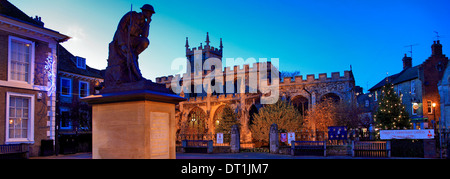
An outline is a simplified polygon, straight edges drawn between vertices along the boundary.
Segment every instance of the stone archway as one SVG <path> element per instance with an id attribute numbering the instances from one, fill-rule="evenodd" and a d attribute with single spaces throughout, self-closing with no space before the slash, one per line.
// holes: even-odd
<path id="1" fill-rule="evenodd" d="M 208 131 L 207 126 L 207 124 L 208 118 L 206 114 L 202 109 L 198 107 L 194 107 L 189 113 L 186 121 L 183 122 L 182 126 L 182 130 L 184 134 L 203 134 L 207 132 Z"/>
<path id="2" fill-rule="evenodd" d="M 254 116 L 256 113 L 257 115 L 259 111 L 257 107 L 253 104 L 252 104 L 249 109 L 248 112 L 249 110 L 249 117 L 248 124 L 251 125 L 253 124 Z"/>
<path id="3" fill-rule="evenodd" d="M 339 103 L 342 99 L 338 94 L 331 92 L 332 93 L 327 93 L 321 96 L 320 101 L 321 102 L 325 100 L 325 99 L 329 99 L 334 102 L 337 103 Z"/>
<path id="4" fill-rule="evenodd" d="M 215 129 L 219 124 L 221 120 L 221 112 L 222 114 L 224 107 L 227 105 L 223 105 L 219 106 L 215 111 L 212 119 L 212 131 L 215 131 Z"/>
<path id="5" fill-rule="evenodd" d="M 291 104 L 294 105 L 303 117 L 307 115 L 307 112 L 309 108 L 309 102 L 308 98 L 305 97 L 300 95 L 296 95 L 298 96 L 294 96 L 291 100 Z"/>

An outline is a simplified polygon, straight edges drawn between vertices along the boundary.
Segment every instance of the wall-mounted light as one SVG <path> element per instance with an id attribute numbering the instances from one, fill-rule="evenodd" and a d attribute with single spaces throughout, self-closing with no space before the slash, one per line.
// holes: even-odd
<path id="1" fill-rule="evenodd" d="M 43 95 L 40 91 L 38 94 L 37 92 L 37 100 L 42 100 L 43 99 Z"/>
<path id="2" fill-rule="evenodd" d="M 417 103 L 413 103 L 413 109 L 417 110 L 418 108 L 419 110 L 419 104 Z"/>

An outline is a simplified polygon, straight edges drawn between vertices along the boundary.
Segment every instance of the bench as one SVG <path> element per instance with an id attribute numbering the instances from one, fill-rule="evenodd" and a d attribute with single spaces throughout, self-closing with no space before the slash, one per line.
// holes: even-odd
<path id="1" fill-rule="evenodd" d="M 185 154 L 186 153 L 212 153 L 213 151 L 213 140 L 182 140 L 182 148 Z"/>
<path id="2" fill-rule="evenodd" d="M 28 159 L 29 157 L 29 146 L 26 144 L 11 144 L 9 145 L 0 145 L 0 159 Z"/>
<path id="3" fill-rule="evenodd" d="M 326 156 L 326 141 L 291 141 L 291 154 L 292 156 L 299 155 L 307 155 L 322 156 Z"/>
<path id="4" fill-rule="evenodd" d="M 391 152 L 390 141 L 353 141 L 352 144 L 352 156 L 355 157 L 389 157 L 391 156 Z"/>

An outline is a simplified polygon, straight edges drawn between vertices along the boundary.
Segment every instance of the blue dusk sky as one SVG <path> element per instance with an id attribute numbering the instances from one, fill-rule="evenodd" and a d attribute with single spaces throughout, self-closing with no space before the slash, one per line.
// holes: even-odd
<path id="1" fill-rule="evenodd" d="M 152 19 L 149 38 L 151 42 L 149 48 L 140 55 L 140 69 L 147 79 L 155 80 L 156 77 L 174 74 L 179 70 L 171 70 L 171 63 L 175 58 L 185 57 L 185 38 L 189 37 L 190 47 L 197 47 L 201 43 L 205 44 L 206 32 L 210 34 L 211 45 L 218 48 L 220 38 L 223 38 L 224 58 L 279 58 L 280 71 L 300 71 L 301 75 L 313 74 L 326 73 L 331 76 L 331 72 L 342 72 L 352 66 L 356 84 L 367 90 L 385 77 L 387 72 L 393 74 L 402 71 L 402 58 L 406 52 L 410 57 L 408 45 L 413 45 L 413 66 L 421 64 L 431 55 L 431 46 L 436 37 L 435 31 L 439 32 L 444 54 L 449 55 L 450 41 L 450 1 L 442 0 L 405 0 L 401 1 L 385 0 L 362 1 L 352 0 L 279 0 L 275 1 L 251 0 L 229 0 L 225 1 L 205 0 L 184 1 L 178 0 L 35 0 L 9 0 L 29 16 L 41 16 L 46 27 L 73 37 L 69 41 L 61 44 L 76 56 L 86 57 L 88 66 L 100 69 L 107 68 L 108 46 L 112 39 L 119 21 L 123 15 L 129 11 L 132 3 L 134 10 L 140 11 L 140 7 L 147 3 L 154 6 L 156 13 Z"/>

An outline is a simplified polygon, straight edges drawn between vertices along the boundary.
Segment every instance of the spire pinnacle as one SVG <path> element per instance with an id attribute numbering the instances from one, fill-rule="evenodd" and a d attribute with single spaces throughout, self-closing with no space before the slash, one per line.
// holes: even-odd
<path id="1" fill-rule="evenodd" d="M 189 48 L 188 37 L 186 37 L 186 43 L 185 47 L 188 48 Z"/>
<path id="2" fill-rule="evenodd" d="M 219 46 L 221 50 L 223 47 L 222 38 L 220 38 L 220 46 Z"/>
<path id="3" fill-rule="evenodd" d="M 206 46 L 209 46 L 210 41 L 209 38 L 209 32 L 207 32 L 206 40 L 205 43 L 206 41 Z"/>

